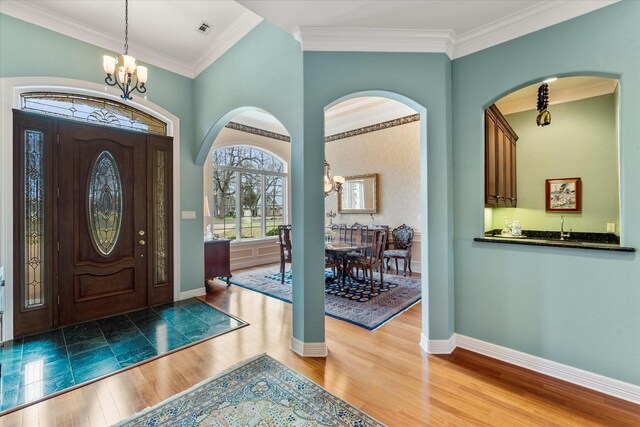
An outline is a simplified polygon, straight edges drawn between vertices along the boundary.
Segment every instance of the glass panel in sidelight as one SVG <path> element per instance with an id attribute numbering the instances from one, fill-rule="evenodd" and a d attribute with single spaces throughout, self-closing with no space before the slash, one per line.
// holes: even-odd
<path id="1" fill-rule="evenodd" d="M 163 150 L 154 150 L 153 169 L 154 173 L 153 186 L 154 210 L 153 214 L 155 218 L 154 222 L 155 266 L 155 285 L 169 282 L 169 244 L 168 235 L 169 231 L 168 216 L 168 182 L 167 151 Z"/>
<path id="2" fill-rule="evenodd" d="M 48 262 L 45 249 L 48 242 L 45 241 L 47 226 L 45 212 L 45 164 L 43 156 L 44 152 L 44 134 L 40 131 L 24 130 L 24 211 L 25 255 L 24 260 L 25 276 L 25 293 L 24 308 L 36 308 L 45 304 L 46 269 Z"/>

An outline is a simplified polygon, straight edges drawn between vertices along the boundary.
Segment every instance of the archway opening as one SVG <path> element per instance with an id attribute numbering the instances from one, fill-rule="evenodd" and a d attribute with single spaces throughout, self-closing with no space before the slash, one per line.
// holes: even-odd
<path id="1" fill-rule="evenodd" d="M 279 260 L 278 246 L 273 243 L 278 239 L 279 227 L 290 223 L 290 186 L 289 167 L 291 155 L 289 131 L 272 115 L 262 109 L 243 108 L 226 115 L 211 128 L 219 130 L 212 140 L 203 164 L 203 232 L 206 240 L 230 240 L 230 266 L 232 270 L 273 263 Z"/>
<path id="2" fill-rule="evenodd" d="M 366 265 L 374 265 L 373 280 L 370 273 L 360 268 L 362 263 L 341 259 L 338 263 L 344 271 L 337 279 L 335 286 L 329 285 L 329 292 L 373 303 L 386 297 L 403 285 L 406 299 L 398 303 L 397 311 L 374 325 L 375 329 L 419 301 L 428 291 L 427 198 L 426 109 L 412 100 L 398 94 L 381 91 L 366 91 L 345 96 L 325 107 L 325 159 L 330 167 L 329 178 L 325 173 L 325 226 L 327 240 L 342 241 L 356 245 L 365 243 L 359 251 Z M 375 236 L 379 233 L 387 238 L 379 254 Z M 423 312 L 423 336 L 428 337 L 426 308 Z M 332 186 L 326 186 L 327 178 Z M 341 177 L 345 182 L 340 186 Z"/>
<path id="3" fill-rule="evenodd" d="M 610 244 L 620 244 L 621 219 L 619 177 L 620 166 L 619 139 L 619 81 L 614 78 L 584 75 L 567 77 L 550 78 L 527 85 L 496 100 L 485 112 L 485 191 L 484 232 L 486 236 L 510 239 L 542 239 L 551 243 L 595 241 Z"/>

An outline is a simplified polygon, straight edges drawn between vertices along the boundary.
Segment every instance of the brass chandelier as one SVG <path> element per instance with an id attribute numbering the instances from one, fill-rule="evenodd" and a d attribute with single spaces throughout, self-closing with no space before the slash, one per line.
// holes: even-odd
<path id="1" fill-rule="evenodd" d="M 105 83 L 110 86 L 116 86 L 120 88 L 122 92 L 121 98 L 127 100 L 132 100 L 131 93 L 137 91 L 142 94 L 146 93 L 146 85 L 148 74 L 147 67 L 136 65 L 136 59 L 132 56 L 128 55 L 128 0 L 125 0 L 125 31 L 124 54 L 119 54 L 115 57 L 107 55 L 103 55 L 103 68 L 106 74 Z"/>
<path id="2" fill-rule="evenodd" d="M 324 163 L 324 192 L 326 198 L 333 190 L 337 193 L 340 192 L 345 181 L 345 178 L 341 176 L 332 177 L 330 173 L 330 165 L 325 158 Z"/>

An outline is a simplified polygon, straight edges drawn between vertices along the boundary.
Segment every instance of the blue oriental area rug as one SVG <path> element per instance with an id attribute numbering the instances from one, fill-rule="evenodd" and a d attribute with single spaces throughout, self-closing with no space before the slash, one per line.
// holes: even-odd
<path id="1" fill-rule="evenodd" d="M 385 426 L 358 409 L 333 395 L 307 378 L 295 372 L 268 356 L 264 354 L 242 363 L 120 423 L 116 426 L 283 426 L 309 427 L 314 426 L 339 426 L 362 427 Z"/>
<path id="2" fill-rule="evenodd" d="M 337 284 L 330 283 L 325 286 L 325 311 L 326 315 L 349 322 L 369 330 L 374 330 L 421 300 L 421 284 L 420 280 L 408 277 L 385 275 L 383 287 L 377 280 L 372 294 L 369 287 L 355 282 L 350 286 L 348 280 L 345 288 L 341 291 Z M 282 284 L 278 265 L 236 274 L 231 278 L 231 283 L 269 296 L 290 303 L 292 291 L 291 270 L 285 272 L 285 283 Z M 324 275 L 332 278 L 332 273 L 328 269 Z M 373 273 L 375 277 L 379 277 L 377 273 Z"/>

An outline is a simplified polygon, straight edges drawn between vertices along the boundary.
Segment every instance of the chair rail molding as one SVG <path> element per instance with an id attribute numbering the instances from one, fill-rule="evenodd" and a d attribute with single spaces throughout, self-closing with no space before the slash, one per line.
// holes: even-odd
<path id="1" fill-rule="evenodd" d="M 8 77 L 0 79 L 0 127 L 1 131 L 0 150 L 0 205 L 4 207 L 0 212 L 0 236 L 13 236 L 13 132 L 12 109 L 20 109 L 20 93 L 32 91 L 54 91 L 100 97 L 120 102 L 119 94 L 109 91 L 105 92 L 103 84 L 74 79 L 47 77 Z M 147 100 L 136 98 L 130 105 L 164 121 L 167 125 L 167 135 L 173 137 L 173 220 L 174 240 L 173 244 L 174 268 L 174 300 L 181 300 L 180 260 L 180 119 L 164 108 Z M 8 340 L 13 339 L 13 237 L 0 239 L 0 265 L 5 266 L 5 308 L 4 337 Z"/>

